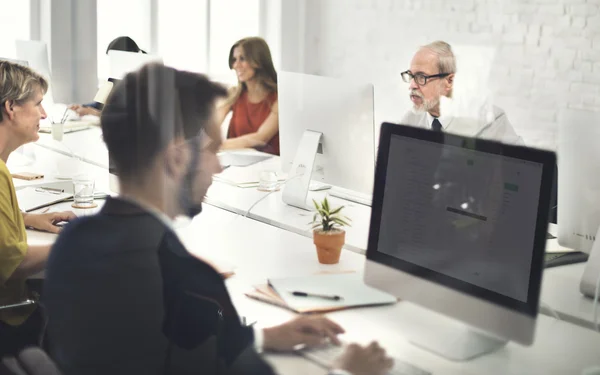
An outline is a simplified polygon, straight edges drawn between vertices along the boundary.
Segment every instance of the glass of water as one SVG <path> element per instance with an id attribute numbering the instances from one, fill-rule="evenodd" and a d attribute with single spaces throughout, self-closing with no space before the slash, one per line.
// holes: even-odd
<path id="1" fill-rule="evenodd" d="M 95 207 L 94 200 L 94 192 L 95 182 L 93 179 L 85 177 L 82 177 L 73 179 L 73 185 L 74 201 L 73 206 L 77 208 L 91 208 Z"/>
<path id="2" fill-rule="evenodd" d="M 258 190 L 263 191 L 270 192 L 275 191 L 279 189 L 278 178 L 276 172 L 272 171 L 261 171 L 259 175 L 259 183 Z"/>

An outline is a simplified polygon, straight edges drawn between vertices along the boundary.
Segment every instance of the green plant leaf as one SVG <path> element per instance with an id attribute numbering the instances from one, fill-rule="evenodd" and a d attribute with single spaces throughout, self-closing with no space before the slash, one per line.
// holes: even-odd
<path id="1" fill-rule="evenodd" d="M 342 226 L 352 226 L 349 223 L 340 218 L 334 218 L 332 221 Z"/>
<path id="2" fill-rule="evenodd" d="M 329 213 L 332 215 L 338 214 L 344 207 L 345 206 L 341 206 L 332 211 Z"/>
<path id="3" fill-rule="evenodd" d="M 321 210 L 320 209 L 320 206 L 319 205 L 315 199 L 312 199 L 312 200 L 317 211 Z"/>
<path id="4" fill-rule="evenodd" d="M 330 210 L 329 204 L 326 196 L 323 201 L 322 205 L 325 210 L 329 212 Z"/>

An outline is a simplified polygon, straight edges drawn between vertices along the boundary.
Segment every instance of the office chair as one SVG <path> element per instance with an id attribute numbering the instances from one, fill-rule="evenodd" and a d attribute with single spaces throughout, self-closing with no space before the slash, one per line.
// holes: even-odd
<path id="1" fill-rule="evenodd" d="M 37 347 L 31 347 L 24 350 L 16 357 L 5 357 L 0 364 L 0 375 L 62 375 L 52 360 L 48 357 L 44 351 Z"/>
<path id="2" fill-rule="evenodd" d="M 34 304 L 36 303 L 36 301 L 29 299 L 27 299 L 13 304 L 1 305 L 0 306 L 0 311 L 2 310 L 6 310 L 10 309 L 24 306 Z"/>
<path id="3" fill-rule="evenodd" d="M 36 305 L 40 312 L 42 317 L 42 329 L 38 338 L 37 343 L 38 346 L 44 347 L 45 333 L 47 325 L 48 320 L 45 308 L 39 301 L 39 296 L 36 292 L 32 297 L 19 302 L 5 305 L 0 305 L 0 311 L 5 310 L 12 309 L 29 305 Z"/>

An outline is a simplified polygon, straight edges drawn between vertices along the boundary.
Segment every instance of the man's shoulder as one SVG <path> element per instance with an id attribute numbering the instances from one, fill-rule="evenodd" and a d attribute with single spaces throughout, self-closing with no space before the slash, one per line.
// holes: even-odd
<path id="1" fill-rule="evenodd" d="M 51 255 L 75 256 L 80 259 L 91 258 L 116 252 L 123 254 L 128 251 L 158 245 L 167 229 L 162 223 L 149 215 L 131 217 L 99 213 L 91 216 L 81 217 L 66 225 L 53 247 Z"/>

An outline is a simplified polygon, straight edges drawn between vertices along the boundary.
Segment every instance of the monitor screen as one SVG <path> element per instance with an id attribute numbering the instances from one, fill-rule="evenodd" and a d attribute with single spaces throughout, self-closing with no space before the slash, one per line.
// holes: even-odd
<path id="1" fill-rule="evenodd" d="M 540 208 L 544 162 L 510 156 L 502 152 L 503 145 L 487 142 L 495 152 L 489 152 L 478 147 L 465 145 L 465 138 L 440 135 L 436 141 L 398 134 L 392 134 L 379 155 L 376 187 L 371 230 L 376 243 L 370 240 L 368 257 L 401 270 L 471 295 L 514 309 L 532 314 L 538 309 L 531 303 L 537 296 L 539 282 L 529 282 L 540 277 L 540 264 L 533 264 L 535 259 L 541 260 L 542 249 L 534 256 L 535 243 L 539 213 L 548 210 Z"/>

